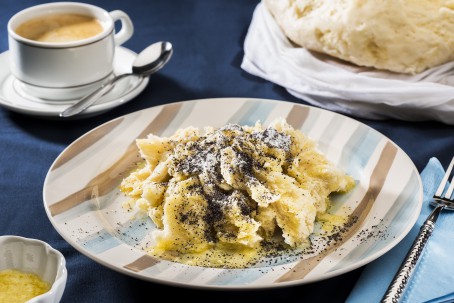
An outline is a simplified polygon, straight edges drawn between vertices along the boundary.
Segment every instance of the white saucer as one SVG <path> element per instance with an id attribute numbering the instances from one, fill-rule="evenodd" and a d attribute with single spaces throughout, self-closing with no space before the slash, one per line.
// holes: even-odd
<path id="1" fill-rule="evenodd" d="M 10 73 L 9 58 L 8 50 L 0 54 L 0 105 L 12 111 L 25 114 L 48 118 L 60 118 L 59 113 L 71 104 L 77 100 L 70 100 L 60 101 L 43 99 L 32 96 L 23 91 L 18 80 Z M 132 76 L 121 80 L 117 83 L 113 89 L 101 98 L 93 105 L 83 112 L 75 117 L 84 117 L 96 115 L 123 104 L 137 96 L 145 88 L 149 81 L 148 77 L 144 78 Z M 137 54 L 130 50 L 123 47 L 117 47 L 115 53 L 113 66 L 114 68 L 114 74 L 130 73 L 132 64 Z"/>

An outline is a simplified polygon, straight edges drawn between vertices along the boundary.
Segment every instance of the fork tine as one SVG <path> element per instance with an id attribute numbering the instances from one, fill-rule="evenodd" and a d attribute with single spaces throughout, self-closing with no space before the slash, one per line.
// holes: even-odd
<path id="1" fill-rule="evenodd" d="M 441 198 L 443 194 L 445 188 L 449 177 L 453 168 L 454 164 L 454 156 L 453 158 L 447 169 L 445 174 L 435 194 L 435 197 L 437 197 Z M 452 186 L 453 182 L 451 182 L 451 187 L 450 185 L 451 193 L 452 195 L 453 188 L 452 190 L 453 184 Z M 446 196 L 449 200 L 449 196 L 446 195 Z M 449 189 L 448 190 L 449 192 Z"/>
<path id="2" fill-rule="evenodd" d="M 454 186 L 454 174 L 453 177 L 450 182 L 450 185 L 445 195 L 445 198 L 449 200 L 449 199 L 453 199 L 452 194 L 453 196 Z"/>

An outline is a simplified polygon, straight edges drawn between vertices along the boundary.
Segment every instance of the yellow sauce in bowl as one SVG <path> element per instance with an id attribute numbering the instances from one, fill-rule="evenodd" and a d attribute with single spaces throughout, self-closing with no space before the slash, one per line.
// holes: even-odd
<path id="1" fill-rule="evenodd" d="M 22 303 L 27 301 L 50 290 L 51 285 L 47 282 L 43 281 L 38 275 L 32 273 L 28 273 L 12 269 L 9 269 L 0 271 L 0 303 Z"/>

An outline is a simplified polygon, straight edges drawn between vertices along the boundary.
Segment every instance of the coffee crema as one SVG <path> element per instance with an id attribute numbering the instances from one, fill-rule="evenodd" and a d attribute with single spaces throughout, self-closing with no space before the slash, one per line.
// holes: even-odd
<path id="1" fill-rule="evenodd" d="M 43 42 L 54 42 L 58 43 L 76 41 L 86 39 L 96 35 L 103 31 L 103 27 L 97 19 L 91 16 L 76 14 L 54 14 L 52 15 L 47 15 L 32 19 L 25 22 L 18 26 L 15 30 L 17 34 L 27 39 Z"/>

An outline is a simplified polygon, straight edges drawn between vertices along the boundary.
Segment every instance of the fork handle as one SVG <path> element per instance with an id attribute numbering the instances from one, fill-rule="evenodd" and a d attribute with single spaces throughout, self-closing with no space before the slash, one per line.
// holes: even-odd
<path id="1" fill-rule="evenodd" d="M 437 205 L 421 227 L 417 237 L 413 243 L 411 248 L 404 259 L 399 269 L 395 275 L 385 294 L 380 302 L 383 303 L 398 303 L 416 267 L 424 248 L 426 245 L 432 233 L 439 215 L 444 207 L 443 205 Z"/>

